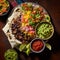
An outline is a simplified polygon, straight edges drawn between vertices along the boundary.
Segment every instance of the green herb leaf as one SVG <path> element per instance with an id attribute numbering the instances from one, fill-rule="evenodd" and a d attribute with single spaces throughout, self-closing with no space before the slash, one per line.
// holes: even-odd
<path id="1" fill-rule="evenodd" d="M 31 14 L 32 18 L 35 18 L 35 15 L 33 14 Z"/>
<path id="2" fill-rule="evenodd" d="M 35 26 L 35 24 L 32 19 L 29 19 L 29 25 L 34 26 Z"/>
<path id="3" fill-rule="evenodd" d="M 35 17 L 36 18 L 40 18 L 40 14 L 36 14 Z"/>
<path id="4" fill-rule="evenodd" d="M 20 7 L 22 8 L 20 9 L 25 10 L 25 7 L 23 6 Z"/>

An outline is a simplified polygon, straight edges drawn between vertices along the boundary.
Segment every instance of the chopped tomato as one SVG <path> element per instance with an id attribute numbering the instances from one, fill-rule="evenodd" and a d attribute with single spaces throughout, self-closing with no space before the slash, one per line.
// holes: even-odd
<path id="1" fill-rule="evenodd" d="M 27 7 L 24 9 L 29 10 L 29 8 Z"/>
<path id="2" fill-rule="evenodd" d="M 0 0 L 0 3 L 5 2 L 2 0 Z"/>
<path id="3" fill-rule="evenodd" d="M 5 3 L 2 4 L 3 7 L 7 7 L 8 5 Z"/>
<path id="4" fill-rule="evenodd" d="M 37 40 L 33 42 L 32 47 L 34 51 L 40 51 L 41 50 L 43 46 L 43 42 L 39 40 Z"/>
<path id="5" fill-rule="evenodd" d="M 34 31 L 29 31 L 29 34 L 34 34 L 36 32 Z"/>
<path id="6" fill-rule="evenodd" d="M 7 10 L 8 9 L 4 8 L 3 7 L 2 12 L 6 12 Z"/>
<path id="7" fill-rule="evenodd" d="M 43 11 L 44 10 L 40 7 L 39 9 L 41 13 Z"/>
<path id="8" fill-rule="evenodd" d="M 1 3 L 2 0 L 0 0 Z"/>
<path id="9" fill-rule="evenodd" d="M 23 14 L 21 17 L 21 22 L 25 22 L 24 17 L 23 19 Z"/>
<path id="10" fill-rule="evenodd" d="M 27 6 L 27 4 L 25 3 L 23 3 L 22 6 Z"/>
<path id="11" fill-rule="evenodd" d="M 35 22 L 39 22 L 40 21 L 37 17 L 35 20 Z"/>
<path id="12" fill-rule="evenodd" d="M 25 23 L 29 22 L 27 21 L 29 20 L 25 19 Z"/>

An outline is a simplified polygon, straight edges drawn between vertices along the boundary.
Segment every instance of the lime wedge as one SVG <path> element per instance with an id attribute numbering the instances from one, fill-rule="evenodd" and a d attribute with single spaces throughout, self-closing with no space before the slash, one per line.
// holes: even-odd
<path id="1" fill-rule="evenodd" d="M 48 43 L 45 44 L 48 49 L 51 50 L 52 48 L 50 44 Z"/>

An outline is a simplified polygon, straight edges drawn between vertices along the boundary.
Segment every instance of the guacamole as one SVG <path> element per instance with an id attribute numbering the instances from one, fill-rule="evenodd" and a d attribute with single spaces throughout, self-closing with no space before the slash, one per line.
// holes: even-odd
<path id="1" fill-rule="evenodd" d="M 50 37 L 51 36 L 53 31 L 53 27 L 50 23 L 44 22 L 40 24 L 37 29 L 37 33 L 38 37 L 42 39 L 46 39 Z"/>
<path id="2" fill-rule="evenodd" d="M 6 60 L 17 60 L 18 56 L 17 52 L 16 51 L 12 49 L 8 49 L 5 53 L 4 55 L 5 59 Z"/>

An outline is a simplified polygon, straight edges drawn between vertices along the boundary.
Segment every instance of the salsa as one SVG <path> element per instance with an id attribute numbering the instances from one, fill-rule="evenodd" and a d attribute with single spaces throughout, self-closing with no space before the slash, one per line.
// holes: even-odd
<path id="1" fill-rule="evenodd" d="M 32 45 L 32 49 L 35 51 L 40 51 L 43 47 L 44 45 L 42 41 L 38 40 L 37 40 L 33 42 Z"/>

